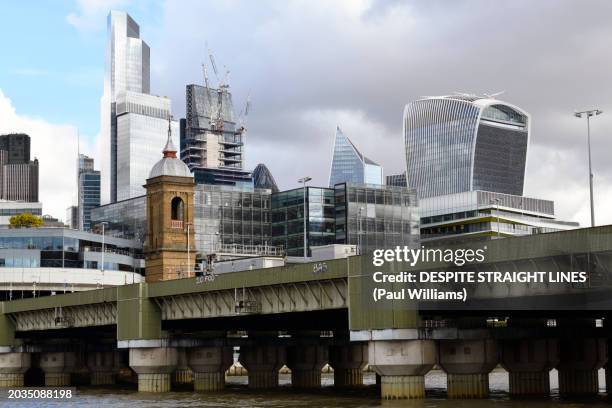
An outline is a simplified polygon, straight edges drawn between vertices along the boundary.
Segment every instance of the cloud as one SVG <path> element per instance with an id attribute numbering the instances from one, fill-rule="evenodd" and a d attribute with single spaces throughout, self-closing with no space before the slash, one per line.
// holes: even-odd
<path id="1" fill-rule="evenodd" d="M 79 30 L 86 31 L 92 31 L 101 30 L 105 25 L 105 17 L 111 9 L 125 6 L 128 2 L 128 0 L 77 0 L 76 2 L 78 11 L 70 13 L 66 16 L 66 21 Z"/>
<path id="2" fill-rule="evenodd" d="M 507 90 L 500 98 L 528 110 L 533 118 L 525 195 L 554 200 L 559 218 L 588 224 L 588 175 L 586 159 L 586 124 L 573 117 L 573 109 L 594 105 L 607 112 L 592 121 L 593 164 L 597 223 L 612 222 L 612 212 L 605 206 L 612 194 L 612 162 L 608 158 L 612 145 L 606 129 L 612 129 L 612 56 L 609 52 L 612 27 L 609 23 L 612 2 L 592 1 L 587 8 L 574 1 L 517 1 L 509 2 L 459 1 L 402 2 L 396 1 L 315 1 L 205 2 L 189 0 L 165 2 L 162 21 L 151 28 L 145 20 L 139 22 L 146 30 L 151 50 L 153 93 L 171 96 L 176 116 L 184 114 L 186 83 L 202 83 L 201 64 L 207 58 L 204 48 L 205 41 L 215 50 L 218 64 L 226 64 L 232 71 L 232 88 L 237 111 L 250 89 L 253 103 L 248 121 L 247 162 L 251 167 L 262 161 L 270 168 L 281 188 L 297 187 L 296 179 L 306 174 L 313 176 L 317 184 L 326 185 L 333 131 L 338 123 L 364 153 L 383 164 L 386 174 L 398 171 L 405 165 L 401 124 L 403 105 L 424 95 L 442 95 L 458 91 L 480 93 Z M 227 30 L 228 21 L 240 30 Z"/>
<path id="3" fill-rule="evenodd" d="M 73 126 L 66 124 L 53 124 L 42 119 L 19 114 L 8 97 L 0 90 L 0 134 L 16 132 L 27 133 L 31 138 L 31 157 L 39 159 L 39 199 L 43 204 L 43 212 L 65 220 L 66 208 L 76 202 L 77 129 Z M 82 137 L 81 142 L 81 151 L 85 153 L 93 151 L 91 147 L 84 143 Z"/>

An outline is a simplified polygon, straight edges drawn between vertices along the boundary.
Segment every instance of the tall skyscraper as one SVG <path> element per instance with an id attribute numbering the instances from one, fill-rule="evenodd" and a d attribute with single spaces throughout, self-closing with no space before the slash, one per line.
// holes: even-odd
<path id="1" fill-rule="evenodd" d="M 206 86 L 191 84 L 186 86 L 186 115 L 185 126 L 181 128 L 181 158 L 194 174 L 196 183 L 203 184 L 238 185 L 252 184 L 251 174 L 243 169 L 244 163 L 244 144 L 245 128 L 236 122 L 234 118 L 232 97 L 228 85 L 221 82 L 216 89 Z"/>
<path id="2" fill-rule="evenodd" d="M 484 96 L 468 95 L 451 95 L 453 96 L 429 97 L 409 103 L 404 110 L 404 131 L 406 154 L 408 186 L 415 187 L 420 198 L 451 194 L 468 191 L 480 190 L 521 196 L 523 191 L 530 124 L 530 115 L 516 106 Z"/>
<path id="3" fill-rule="evenodd" d="M 263 163 L 259 163 L 256 167 L 253 172 L 253 178 L 254 188 L 269 189 L 274 193 L 278 192 L 279 190 L 275 180 L 270 171 Z"/>
<path id="4" fill-rule="evenodd" d="M 333 154 L 329 182 L 330 188 L 339 183 L 349 182 L 349 183 L 383 185 L 383 168 L 378 164 L 365 156 L 358 150 L 347 136 L 337 127 L 334 141 Z"/>
<path id="5" fill-rule="evenodd" d="M 79 158 L 78 183 L 78 205 L 77 228 L 83 230 L 87 231 L 91 230 L 91 210 L 100 205 L 100 194 L 101 190 L 100 181 L 100 172 L 94 169 L 94 159 L 80 153 Z M 71 226 L 75 223 L 72 221 Z"/>
<path id="6" fill-rule="evenodd" d="M 101 101 L 101 131 L 105 151 L 102 166 L 102 189 L 104 197 L 109 192 L 108 200 L 112 202 L 145 193 L 142 187 L 146 179 L 145 169 L 149 169 L 157 160 L 157 151 L 164 146 L 167 129 L 166 125 L 160 126 L 170 115 L 170 103 L 168 99 L 150 95 L 150 48 L 140 37 L 139 25 L 126 13 L 119 11 L 111 11 L 108 16 L 108 33 L 105 64 L 104 91 Z"/>
<path id="7" fill-rule="evenodd" d="M 0 136 L 0 198 L 6 200 L 15 201 L 38 202 L 39 180 L 39 168 L 38 159 L 30 161 L 30 137 L 25 134 L 9 134 Z"/>

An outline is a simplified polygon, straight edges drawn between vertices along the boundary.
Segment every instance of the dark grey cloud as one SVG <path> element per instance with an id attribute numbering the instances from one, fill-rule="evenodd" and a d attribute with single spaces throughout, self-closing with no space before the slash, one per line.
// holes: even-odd
<path id="1" fill-rule="evenodd" d="M 201 64 L 206 58 L 205 41 L 214 51 L 219 63 L 231 69 L 231 81 L 237 112 L 250 90 L 254 104 L 248 123 L 247 161 L 250 167 L 265 161 L 282 188 L 295 187 L 298 176 L 311 175 L 320 186 L 327 183 L 332 137 L 337 123 L 365 154 L 382 163 L 387 174 L 402 170 L 404 163 L 401 118 L 404 104 L 421 96 L 447 94 L 455 91 L 475 93 L 505 91 L 499 98 L 525 108 L 532 116 L 532 134 L 528 167 L 527 195 L 555 199 L 560 216 L 587 222 L 586 124 L 571 116 L 574 109 L 597 105 L 607 112 L 592 123 L 598 220 L 612 222 L 612 213 L 604 204 L 612 199 L 612 162 L 607 158 L 612 147 L 610 136 L 612 125 L 612 53 L 612 2 L 606 1 L 396 1 L 282 1 L 256 1 L 203 2 L 195 1 L 167 1 L 161 25 L 151 26 L 141 20 L 143 35 L 152 47 L 153 92 L 172 97 L 175 114 L 184 115 L 184 84 L 202 82 Z"/>

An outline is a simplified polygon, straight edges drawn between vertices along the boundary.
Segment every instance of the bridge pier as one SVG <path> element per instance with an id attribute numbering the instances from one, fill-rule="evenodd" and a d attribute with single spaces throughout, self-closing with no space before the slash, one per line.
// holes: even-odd
<path id="1" fill-rule="evenodd" d="M 559 391 L 561 395 L 569 396 L 574 395 L 597 394 L 599 391 L 598 370 L 604 366 L 608 359 L 607 354 L 607 345 L 605 339 L 578 339 L 566 340 L 562 341 L 560 349 L 559 380 Z"/>
<path id="2" fill-rule="evenodd" d="M 42 352 L 40 358 L 40 367 L 43 371 L 45 375 L 45 386 L 67 386 L 71 385 L 71 373 L 74 369 L 76 362 L 76 356 L 75 352 Z"/>
<path id="3" fill-rule="evenodd" d="M 328 347 L 320 344 L 300 344 L 287 349 L 287 365 L 291 370 L 291 380 L 293 388 L 317 388 L 321 386 L 321 370 L 328 360 Z"/>
<path id="4" fill-rule="evenodd" d="M 188 364 L 187 349 L 182 347 L 177 349 L 177 366 L 176 370 L 172 373 L 172 383 L 178 385 L 192 384 L 194 380 L 194 373 L 190 368 Z"/>
<path id="5" fill-rule="evenodd" d="M 30 353 L 16 352 L 11 352 L 7 353 L 0 353 L 0 388 L 9 387 L 24 387 L 24 374 L 30 366 L 31 361 L 31 357 Z"/>
<path id="6" fill-rule="evenodd" d="M 367 343 L 362 342 L 360 343 L 350 343 L 343 345 L 335 345 L 330 347 L 329 352 L 329 362 L 334 370 L 334 387 L 347 387 L 363 385 L 363 370 L 368 360 L 368 348 Z"/>
<path id="7" fill-rule="evenodd" d="M 436 349 L 435 342 L 431 340 L 384 340 L 382 341 L 370 341 L 368 345 L 368 356 L 369 364 L 381 378 L 381 397 L 385 399 L 420 399 L 425 397 L 424 375 L 436 364 Z"/>
<path id="8" fill-rule="evenodd" d="M 194 390 L 197 392 L 216 391 L 223 389 L 225 386 L 225 372 L 231 365 L 233 361 L 232 347 L 215 346 L 217 347 L 196 347 L 187 350 L 187 361 L 189 366 L 193 373 Z"/>
<path id="9" fill-rule="evenodd" d="M 110 385 L 115 384 L 115 368 L 116 352 L 112 351 L 94 351 L 87 354 L 87 366 L 91 374 L 91 385 Z"/>
<path id="10" fill-rule="evenodd" d="M 495 340 L 485 339 L 478 339 L 474 340 L 440 340 L 439 352 L 440 365 L 447 374 L 447 396 L 452 399 L 467 398 L 486 398 L 489 394 L 489 373 L 498 364 L 497 346 Z"/>
<path id="11" fill-rule="evenodd" d="M 150 348 L 130 348 L 129 353 L 129 361 L 130 367 L 138 374 L 138 392 L 168 392 L 171 388 L 171 375 L 175 370 L 177 363 L 177 349 L 172 347 L 152 347 Z"/>
<path id="12" fill-rule="evenodd" d="M 286 363 L 286 351 L 285 347 L 268 344 L 257 344 L 250 346 L 245 346 L 240 348 L 239 362 L 247 369 L 248 379 L 248 387 L 255 389 L 273 388 L 278 386 L 280 368 Z"/>
<path id="13" fill-rule="evenodd" d="M 506 341 L 501 344 L 501 363 L 505 369 L 509 372 L 509 392 L 511 396 L 548 396 L 550 393 L 550 382 L 549 375 L 550 369 L 556 367 L 559 361 L 559 342 L 555 339 L 526 339 L 515 341 Z"/>

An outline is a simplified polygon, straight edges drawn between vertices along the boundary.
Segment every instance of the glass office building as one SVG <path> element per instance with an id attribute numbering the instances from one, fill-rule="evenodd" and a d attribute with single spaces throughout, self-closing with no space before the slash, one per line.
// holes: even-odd
<path id="1" fill-rule="evenodd" d="M 194 224 L 196 247 L 199 254 L 203 257 L 210 254 L 223 252 L 241 255 L 263 255 L 270 252 L 280 252 L 271 247 L 270 201 L 271 191 L 267 190 L 217 185 L 209 185 L 197 184 L 194 193 Z M 146 195 L 98 207 L 92 211 L 93 224 L 107 222 L 105 229 L 109 235 L 137 240 L 142 243 L 146 235 Z"/>
<path id="2" fill-rule="evenodd" d="M 78 205 L 77 228 L 86 231 L 91 230 L 91 210 L 100 205 L 100 200 L 101 188 L 100 181 L 101 179 L 99 171 L 94 170 L 94 159 L 80 153 L 79 159 L 78 178 Z M 69 224 L 67 220 L 68 225 L 73 225 L 72 218 Z"/>
<path id="3" fill-rule="evenodd" d="M 376 249 L 395 248 L 395 246 L 416 246 L 419 242 L 419 206 L 415 190 L 403 187 L 341 183 L 334 186 L 335 224 L 335 242 L 339 244 L 347 244 L 356 245 L 362 252 Z"/>
<path id="4" fill-rule="evenodd" d="M 285 246 L 287 256 L 304 256 L 304 214 L 306 214 L 306 224 L 308 253 L 310 257 L 310 247 L 326 245 L 335 243 L 335 216 L 334 189 L 315 187 L 307 187 L 280 192 L 272 195 L 272 244 Z M 304 210 L 304 194 L 306 194 L 306 210 Z"/>
<path id="5" fill-rule="evenodd" d="M 130 92 L 124 92 L 117 95 L 116 112 L 117 133 L 116 138 L 117 145 L 116 168 L 117 200 L 124 200 L 145 194 L 144 185 L 151 169 L 159 159 L 159 151 L 165 146 L 168 136 L 171 107 L 169 98 Z M 178 145 L 179 123 L 173 120 L 170 124 L 172 133 L 173 142 Z"/>
<path id="6" fill-rule="evenodd" d="M 527 148 L 530 130 L 530 118 L 528 113 L 517 107 L 495 99 L 471 95 L 453 95 L 426 98 L 409 103 L 404 110 L 404 131 L 407 167 L 407 182 L 409 186 L 416 188 L 419 198 L 423 198 L 475 190 L 483 190 L 521 196 L 523 193 Z"/>
<path id="7" fill-rule="evenodd" d="M 0 229 L 0 267 L 27 268 L 47 267 L 52 268 L 67 268 L 100 269 L 102 260 L 102 235 L 64 228 L 53 227 L 49 228 L 37 228 Z M 105 236 L 104 249 L 104 269 L 111 271 L 123 271 L 144 273 L 144 260 L 142 252 L 142 245 L 137 241 Z"/>
<path id="8" fill-rule="evenodd" d="M 332 161 L 330 173 L 329 184 L 330 188 L 339 183 L 345 182 L 382 185 L 383 183 L 383 171 L 382 167 L 362 154 L 358 150 L 346 135 L 337 126 L 334 142 Z"/>
<path id="9" fill-rule="evenodd" d="M 486 191 L 475 190 L 471 191 L 420 199 L 421 217 L 421 238 L 423 243 L 427 245 L 439 245 L 477 240 L 484 240 L 560 231 L 579 227 L 578 223 L 555 220 L 553 201 Z"/>
<path id="10" fill-rule="evenodd" d="M 388 175 L 386 177 L 386 185 L 390 186 L 403 187 L 407 187 L 407 183 L 406 172 L 404 172 L 400 174 Z"/>

